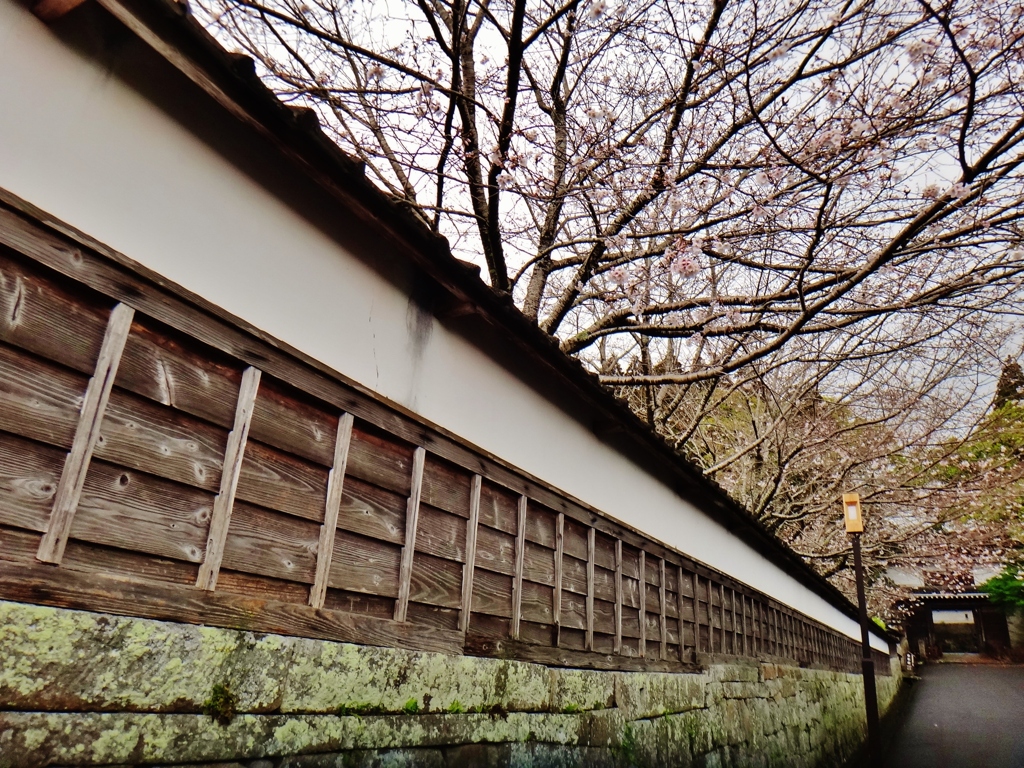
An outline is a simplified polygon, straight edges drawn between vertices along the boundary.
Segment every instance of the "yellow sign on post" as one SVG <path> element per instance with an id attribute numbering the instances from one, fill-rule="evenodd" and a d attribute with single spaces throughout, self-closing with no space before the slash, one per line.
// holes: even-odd
<path id="1" fill-rule="evenodd" d="M 853 493 L 847 493 L 842 496 L 845 526 L 848 533 L 860 533 L 864 530 L 863 525 L 862 512 L 859 494 Z"/>

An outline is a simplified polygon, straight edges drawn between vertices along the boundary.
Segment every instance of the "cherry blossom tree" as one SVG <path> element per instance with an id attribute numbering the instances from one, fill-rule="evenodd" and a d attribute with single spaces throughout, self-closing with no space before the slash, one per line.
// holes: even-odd
<path id="1" fill-rule="evenodd" d="M 700 0 L 528 0 L 199 0 L 198 14 L 222 41 L 255 57 L 264 79 L 287 101 L 313 108 L 337 143 L 365 163 L 367 175 L 449 240 L 456 255 L 481 264 L 493 289 L 511 294 L 522 311 L 630 402 L 642 416 L 800 552 L 840 574 L 845 561 L 827 521 L 838 492 L 860 486 L 898 522 L 927 507 L 931 527 L 948 508 L 912 470 L 934 446 L 970 435 L 986 410 L 985 377 L 1019 328 L 1024 262 L 1024 6 L 1020 0 Z M 919 525 L 884 533 L 885 542 L 922 531 Z"/>

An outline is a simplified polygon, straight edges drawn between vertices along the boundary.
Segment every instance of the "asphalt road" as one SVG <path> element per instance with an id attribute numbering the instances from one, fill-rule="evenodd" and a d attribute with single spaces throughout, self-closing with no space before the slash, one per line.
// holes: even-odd
<path id="1" fill-rule="evenodd" d="M 924 667 L 921 680 L 915 684 L 904 718 L 887 752 L 886 768 L 1024 768 L 1024 666 L 944 664 Z"/>

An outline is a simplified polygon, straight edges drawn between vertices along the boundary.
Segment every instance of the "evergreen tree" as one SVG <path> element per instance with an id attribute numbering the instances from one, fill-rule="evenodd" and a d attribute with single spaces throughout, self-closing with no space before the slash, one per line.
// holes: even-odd
<path id="1" fill-rule="evenodd" d="M 1019 402 L 1024 396 L 1024 371 L 1017 362 L 1007 358 L 1004 362 L 1000 378 L 998 382 L 993 404 L 993 410 L 998 410 L 1010 402 Z"/>

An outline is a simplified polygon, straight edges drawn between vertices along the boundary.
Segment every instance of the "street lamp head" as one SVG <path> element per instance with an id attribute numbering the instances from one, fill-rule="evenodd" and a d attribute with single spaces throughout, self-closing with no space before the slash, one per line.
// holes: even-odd
<path id="1" fill-rule="evenodd" d="M 855 493 L 847 493 L 842 496 L 845 526 L 848 533 L 860 533 L 864 531 L 861 505 L 859 495 Z"/>

